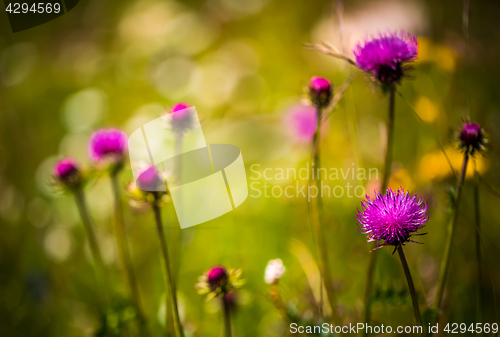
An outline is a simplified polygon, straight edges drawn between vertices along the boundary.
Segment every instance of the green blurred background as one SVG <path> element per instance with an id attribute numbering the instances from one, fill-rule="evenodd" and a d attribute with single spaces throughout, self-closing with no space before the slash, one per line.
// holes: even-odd
<path id="1" fill-rule="evenodd" d="M 256 163 L 260 172 L 267 168 L 302 168 L 308 162 L 310 146 L 297 140 L 286 116 L 305 100 L 305 88 L 311 76 L 328 77 L 337 88 L 351 75 L 354 80 L 327 123 L 322 144 L 322 161 L 325 168 L 381 168 L 387 101 L 358 70 L 342 62 L 303 47 L 303 43 L 329 41 L 348 54 L 356 42 L 379 31 L 406 29 L 419 37 L 419 58 L 409 79 L 404 81 L 396 101 L 396 127 L 392 187 L 403 186 L 428 198 L 430 219 L 420 245 L 408 245 L 406 251 L 423 308 L 432 301 L 444 246 L 449 205 L 447 190 L 455 180 L 433 136 L 412 112 L 411 104 L 436 135 L 457 168 L 462 158 L 451 142 L 451 130 L 459 126 L 462 117 L 470 116 L 491 132 L 491 146 L 484 158 L 478 156 L 478 168 L 488 185 L 500 191 L 499 167 L 500 97 L 500 32 L 498 25 L 500 6 L 494 1 L 472 1 L 468 45 L 466 50 L 462 29 L 462 3 L 458 1 L 335 1 L 265 0 L 114 1 L 82 0 L 75 9 L 49 23 L 13 35 L 5 14 L 0 14 L 0 228 L 0 336 L 91 336 L 100 326 L 92 261 L 74 202 L 70 197 L 55 193 L 47 182 L 53 162 L 61 156 L 71 156 L 88 166 L 86 144 L 90 133 L 98 127 L 116 126 L 130 134 L 139 126 L 159 116 L 180 100 L 196 106 L 206 138 L 209 143 L 228 143 L 240 146 L 250 182 L 259 181 L 249 167 Z M 178 288 L 184 322 L 190 336 L 220 336 L 221 314 L 217 301 L 207 302 L 193 290 L 198 276 L 216 263 L 243 269 L 247 283 L 239 292 L 234 324 L 235 336 L 286 336 L 286 323 L 268 299 L 263 276 L 268 259 L 282 258 L 287 270 L 281 282 L 283 298 L 306 317 L 315 317 L 314 294 L 318 293 L 305 198 L 249 197 L 243 205 L 218 219 L 182 231 L 182 248 L 174 258 L 179 261 Z M 359 322 L 370 246 L 358 232 L 355 217 L 361 198 L 325 198 L 327 239 L 343 322 Z M 476 322 L 476 267 L 474 257 L 473 179 L 466 180 L 442 322 Z M 126 207 L 126 226 L 150 328 L 156 337 L 162 335 L 164 284 L 160 267 L 159 250 L 152 214 Z M 390 248 L 375 251 L 380 257 L 376 275 L 373 324 L 405 325 L 414 323 L 402 267 Z M 484 250 L 483 311 L 486 323 L 495 321 L 494 288 L 500 289 L 500 225 L 499 200 L 484 183 L 479 188 Z M 115 293 L 125 297 L 126 291 L 117 260 L 112 232 L 112 203 L 110 182 L 103 177 L 85 189 Z M 180 233 L 172 205 L 163 208 L 169 239 Z M 377 182 L 349 180 L 329 183 L 363 185 L 369 193 Z M 270 186 L 295 185 L 297 181 L 270 179 Z M 131 178 L 129 166 L 121 177 L 124 186 Z"/>

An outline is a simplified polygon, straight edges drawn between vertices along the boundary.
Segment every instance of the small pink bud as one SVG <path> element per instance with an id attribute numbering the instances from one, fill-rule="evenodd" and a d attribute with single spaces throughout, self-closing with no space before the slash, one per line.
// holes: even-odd
<path id="1" fill-rule="evenodd" d="M 331 84 L 327 79 L 319 77 L 312 77 L 310 83 L 309 90 L 310 88 L 310 97 L 312 101 L 315 105 L 324 107 L 324 106 L 328 105 L 332 97 L 332 88 Z"/>
<path id="2" fill-rule="evenodd" d="M 224 267 L 220 266 L 215 266 L 208 271 L 207 276 L 207 280 L 209 284 L 212 289 L 222 286 L 225 281 L 227 281 L 228 277 L 227 271 Z"/>
<path id="3" fill-rule="evenodd" d="M 53 175 L 57 181 L 67 185 L 78 183 L 80 179 L 80 171 L 76 163 L 72 158 L 66 158 L 59 161 L 54 165 L 53 170 Z"/>

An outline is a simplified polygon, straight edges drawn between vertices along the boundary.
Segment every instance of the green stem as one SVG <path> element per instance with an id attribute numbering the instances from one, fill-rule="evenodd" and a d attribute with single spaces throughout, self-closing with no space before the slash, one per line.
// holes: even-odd
<path id="1" fill-rule="evenodd" d="M 156 199 L 152 206 L 154 212 L 162 256 L 163 260 L 164 268 L 163 268 L 167 291 L 170 296 L 170 301 L 172 308 L 174 319 L 174 323 L 177 333 L 179 337 L 184 337 L 184 334 L 182 326 L 179 315 L 176 291 L 175 283 L 172 277 L 169 255 L 162 222 L 161 217 L 161 212 L 159 204 L 159 200 Z"/>
<path id="2" fill-rule="evenodd" d="M 391 173 L 392 159 L 393 152 L 394 132 L 395 108 L 395 86 L 391 86 L 389 93 L 388 115 L 387 120 L 387 140 L 384 164 L 384 172 L 380 190 L 384 195 L 387 189 Z M 368 324 L 370 322 L 371 306 L 371 297 L 376 260 L 377 254 L 371 253 L 369 259 L 364 296 L 364 308 L 363 312 L 364 318 L 364 323 Z M 363 337 L 367 335 L 366 330 L 362 332 Z"/>
<path id="3" fill-rule="evenodd" d="M 224 295 L 222 299 L 223 304 L 224 316 L 224 337 L 231 337 L 232 335 L 231 327 L 230 314 L 230 309 L 229 304 L 226 298 L 226 295 Z"/>
<path id="4" fill-rule="evenodd" d="M 422 321 L 418 302 L 417 295 L 413 282 L 409 267 L 401 244 L 397 248 L 398 253 L 403 267 L 408 284 L 412 300 L 413 309 L 416 321 L 416 323 L 424 328 Z"/>
<path id="5" fill-rule="evenodd" d="M 142 310 L 141 299 L 136 277 L 134 271 L 129 247 L 125 232 L 123 217 L 123 208 L 122 206 L 120 188 L 118 178 L 118 171 L 110 175 L 114 197 L 114 230 L 118 253 L 121 265 L 124 269 L 131 296 L 137 311 L 139 323 L 141 330 L 144 335 L 148 335 L 146 325 L 145 317 Z"/>
<path id="6" fill-rule="evenodd" d="M 103 300 L 105 303 L 108 294 L 107 285 L 105 274 L 105 269 L 100 250 L 88 210 L 86 201 L 84 193 L 82 187 L 78 187 L 74 189 L 74 193 L 75 201 L 77 205 L 80 216 L 86 232 L 91 252 L 94 261 L 95 267 L 94 265 L 97 281 L 101 289 Z"/>
<path id="7" fill-rule="evenodd" d="M 446 280 L 449 269 L 451 257 L 450 253 L 454 235 L 455 231 L 456 224 L 458 219 L 458 213 L 462 190 L 463 183 L 465 178 L 467 165 L 469 157 L 469 152 L 465 151 L 463 163 L 460 175 L 457 184 L 455 192 L 455 199 L 454 201 L 452 215 L 449 222 L 448 229 L 448 235 L 440 271 L 437 290 L 434 304 L 434 308 L 438 311 L 441 307 Z"/>
<path id="8" fill-rule="evenodd" d="M 320 314 L 323 314 L 322 300 L 323 296 L 323 288 L 325 288 L 326 293 L 332 313 L 333 320 L 338 326 L 341 322 L 336 309 L 335 298 L 335 292 L 333 286 L 330 267 L 326 247 L 325 237 L 326 231 L 324 226 L 322 197 L 321 194 L 321 179 L 319 170 L 321 166 L 320 157 L 321 121 L 322 123 L 322 109 L 319 105 L 317 108 L 317 123 L 316 130 L 313 137 L 312 151 L 313 171 L 314 182 L 318 192 L 316 200 L 316 218 L 313 214 L 310 209 L 311 223 L 316 230 L 316 242 L 318 246 L 318 265 L 323 286 L 320 285 Z"/>
<path id="9" fill-rule="evenodd" d="M 481 247 L 480 219 L 480 211 L 479 188 L 479 174 L 476 167 L 476 163 L 474 160 L 474 175 L 475 179 L 474 190 L 474 200 L 475 216 L 476 228 L 475 232 L 476 244 L 476 253 L 477 275 L 477 280 L 476 309 L 477 316 L 476 317 L 478 323 L 482 322 L 482 270 Z"/>

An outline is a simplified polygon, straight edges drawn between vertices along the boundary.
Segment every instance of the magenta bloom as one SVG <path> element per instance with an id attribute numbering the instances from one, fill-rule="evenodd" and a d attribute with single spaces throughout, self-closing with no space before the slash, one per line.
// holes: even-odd
<path id="1" fill-rule="evenodd" d="M 354 50 L 356 65 L 364 71 L 369 73 L 380 81 L 383 85 L 390 85 L 394 83 L 398 83 L 404 74 L 404 63 L 416 60 L 418 47 L 416 37 L 404 32 L 398 33 L 382 33 L 376 38 L 364 42 L 364 44 L 358 43 Z"/>
<path id="2" fill-rule="evenodd" d="M 91 135 L 88 146 L 89 155 L 93 161 L 100 161 L 107 158 L 111 158 L 117 160 L 122 160 L 127 149 L 127 135 L 123 131 L 116 129 L 101 129 L 96 131 Z"/>
<path id="3" fill-rule="evenodd" d="M 186 103 L 178 103 L 172 107 L 171 111 L 172 117 L 172 129 L 177 132 L 182 132 L 191 128 L 192 124 L 192 117 L 189 110 L 190 106 Z"/>
<path id="4" fill-rule="evenodd" d="M 401 188 L 395 192 L 390 189 L 387 190 L 385 195 L 378 193 L 373 200 L 368 196 L 362 202 L 362 211 L 358 210 L 357 220 L 360 233 L 366 234 L 369 242 L 376 241 L 378 245 L 383 239 L 383 244 L 379 245 L 376 249 L 387 245 L 397 246 L 402 245 L 406 242 L 416 242 L 411 240 L 412 235 L 422 235 L 417 232 L 423 228 L 428 219 L 427 206 L 423 199 L 415 195 L 412 196 Z"/>
<path id="5" fill-rule="evenodd" d="M 140 172 L 137 178 L 137 187 L 142 190 L 147 191 L 160 191 L 162 186 L 164 182 L 155 167 L 151 165 L 145 169 Z"/>
<path id="6" fill-rule="evenodd" d="M 298 141 L 305 142 L 310 142 L 312 139 L 317 127 L 317 114 L 316 109 L 312 106 L 306 106 L 300 105 L 294 107 L 288 112 L 286 120 L 290 126 L 293 134 L 297 139 Z"/>
<path id="7" fill-rule="evenodd" d="M 215 266 L 208 271 L 207 275 L 207 279 L 208 283 L 212 289 L 214 289 L 222 286 L 224 282 L 226 282 L 228 278 L 228 274 L 226 269 L 224 267 L 220 266 Z"/>
<path id="8" fill-rule="evenodd" d="M 487 142 L 487 138 L 484 131 L 477 123 L 465 122 L 458 136 L 459 147 L 466 151 L 470 151 L 470 154 L 474 154 L 475 151 L 479 151 L 484 150 Z"/>
<path id="9" fill-rule="evenodd" d="M 64 184 L 72 184 L 77 183 L 80 179 L 80 171 L 76 163 L 72 158 L 66 158 L 59 161 L 54 165 L 53 170 L 53 175 L 56 180 Z"/>
<path id="10" fill-rule="evenodd" d="M 326 106 L 330 102 L 332 95 L 332 88 L 331 84 L 327 79 L 319 77 L 312 77 L 310 81 L 309 89 L 311 100 L 314 104 L 321 106 Z"/>

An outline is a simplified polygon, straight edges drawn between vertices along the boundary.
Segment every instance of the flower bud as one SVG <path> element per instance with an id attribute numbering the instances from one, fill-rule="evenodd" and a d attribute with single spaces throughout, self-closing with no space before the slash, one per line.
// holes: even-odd
<path id="1" fill-rule="evenodd" d="M 127 135 L 119 129 L 101 129 L 96 131 L 91 135 L 88 146 L 89 154 L 92 160 L 96 162 L 106 159 L 110 159 L 118 161 L 122 161 L 125 155 L 127 148 Z"/>
<path id="2" fill-rule="evenodd" d="M 227 271 L 224 267 L 220 266 L 215 266 L 208 271 L 207 275 L 207 279 L 208 283 L 212 289 L 214 289 L 223 286 L 223 284 L 227 281 L 228 277 Z"/>
<path id="3" fill-rule="evenodd" d="M 311 101 L 317 106 L 324 107 L 329 104 L 332 97 L 332 88 L 331 84 L 327 79 L 319 77 L 312 77 L 310 82 L 309 91 Z"/>
<path id="4" fill-rule="evenodd" d="M 458 136 L 459 147 L 464 150 L 469 151 L 471 155 L 476 151 L 484 150 L 486 143 L 486 139 L 484 131 L 477 123 L 465 122 Z"/>
<path id="5" fill-rule="evenodd" d="M 81 176 L 80 171 L 76 163 L 72 158 L 66 158 L 59 161 L 54 165 L 53 170 L 53 175 L 56 180 L 57 181 L 67 186 L 74 186 L 81 182 Z"/>
<path id="6" fill-rule="evenodd" d="M 154 166 L 150 165 L 138 174 L 137 181 L 137 187 L 142 190 L 152 192 L 161 190 L 160 186 L 164 185 L 164 182 Z"/>
<path id="7" fill-rule="evenodd" d="M 191 128 L 192 124 L 192 119 L 189 108 L 190 108 L 190 105 L 183 103 L 178 103 L 172 107 L 171 111 L 172 119 L 172 129 L 175 131 L 180 133 Z"/>

